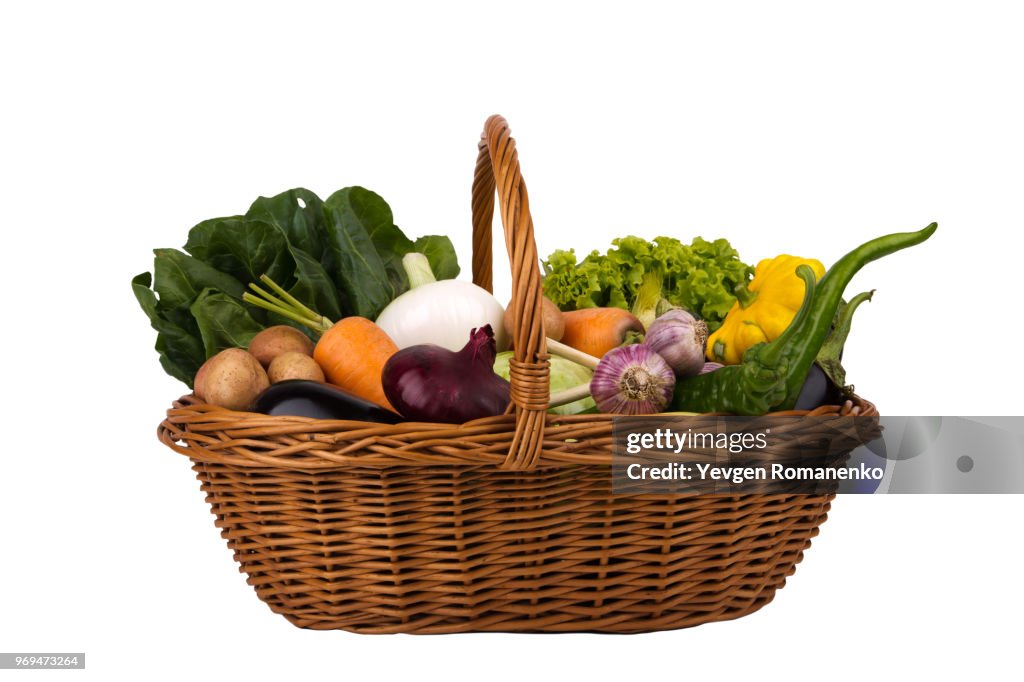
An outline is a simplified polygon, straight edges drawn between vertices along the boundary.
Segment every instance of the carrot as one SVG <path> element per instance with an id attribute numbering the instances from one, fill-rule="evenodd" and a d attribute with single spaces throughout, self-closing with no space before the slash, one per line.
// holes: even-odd
<path id="1" fill-rule="evenodd" d="M 313 357 L 323 370 L 329 382 L 365 399 L 394 410 L 384 393 L 381 378 L 383 367 L 388 360 L 399 348 L 384 331 L 369 319 L 354 316 L 340 320 L 323 333 L 315 347 Z"/>
<path id="2" fill-rule="evenodd" d="M 599 359 L 610 350 L 623 344 L 629 331 L 643 332 L 644 328 L 639 319 L 628 311 L 613 307 L 596 307 L 567 312 L 563 314 L 564 324 L 564 332 L 561 342 Z"/>
<path id="3" fill-rule="evenodd" d="M 381 377 L 384 365 L 398 349 L 393 340 L 377 325 L 369 319 L 356 316 L 345 318 L 335 323 L 305 305 L 264 274 L 259 278 L 275 292 L 276 296 L 252 282 L 248 287 L 260 295 L 245 292 L 243 298 L 246 302 L 292 320 L 321 335 L 313 351 L 313 357 L 326 376 L 327 381 L 360 397 L 395 411 L 384 393 Z"/>

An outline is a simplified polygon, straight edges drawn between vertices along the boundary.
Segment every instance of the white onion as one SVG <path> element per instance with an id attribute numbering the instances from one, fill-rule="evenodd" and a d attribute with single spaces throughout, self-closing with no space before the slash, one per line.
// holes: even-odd
<path id="1" fill-rule="evenodd" d="M 509 345 L 503 322 L 504 309 L 500 302 L 487 291 L 470 282 L 457 280 L 442 280 L 416 286 L 393 300 L 378 316 L 376 323 L 395 343 L 399 349 L 421 344 L 432 343 L 452 351 L 458 351 L 465 346 L 472 330 L 490 324 L 494 332 L 498 351 L 505 350 Z"/>

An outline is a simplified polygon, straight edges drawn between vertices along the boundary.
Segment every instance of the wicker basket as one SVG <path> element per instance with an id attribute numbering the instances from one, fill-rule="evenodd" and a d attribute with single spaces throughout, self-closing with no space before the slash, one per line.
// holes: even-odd
<path id="1" fill-rule="evenodd" d="M 548 372 L 540 311 L 540 276 L 527 195 L 514 143 L 504 119 L 491 116 L 482 135 L 473 188 L 474 282 L 491 289 L 491 225 L 496 189 L 512 270 L 516 336 L 511 378 L 514 413 L 457 425 L 410 423 L 391 425 L 284 417 L 228 411 L 186 397 L 175 403 L 158 429 L 161 442 L 190 458 L 224 537 L 259 598 L 298 627 L 374 633 L 449 633 L 475 631 L 565 632 L 586 631 L 627 633 L 679 628 L 743 616 L 767 604 L 792 573 L 829 510 L 832 495 L 612 495 L 611 459 L 612 421 L 608 415 L 555 416 L 547 414 Z M 850 404 L 796 413 L 809 437 L 832 437 L 844 421 L 852 422 Z M 860 400 L 854 408 L 863 417 L 878 417 L 872 404 Z"/>

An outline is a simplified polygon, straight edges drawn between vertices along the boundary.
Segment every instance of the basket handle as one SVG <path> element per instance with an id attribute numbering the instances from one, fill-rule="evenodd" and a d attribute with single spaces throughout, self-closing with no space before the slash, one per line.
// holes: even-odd
<path id="1" fill-rule="evenodd" d="M 473 256 L 473 281 L 480 287 L 492 292 L 492 225 L 495 190 L 500 203 L 500 213 L 512 274 L 512 300 L 514 356 L 510 364 L 511 402 L 515 411 L 515 430 L 509 451 L 501 467 L 512 470 L 529 470 L 535 467 L 540 456 L 549 397 L 549 364 L 542 320 L 540 268 L 526 186 L 522 178 L 515 144 L 505 118 L 495 115 L 488 118 L 481 136 L 472 189 Z"/>

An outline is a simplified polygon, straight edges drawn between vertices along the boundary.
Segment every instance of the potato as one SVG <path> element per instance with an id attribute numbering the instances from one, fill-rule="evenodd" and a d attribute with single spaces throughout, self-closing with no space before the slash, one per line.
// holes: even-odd
<path id="1" fill-rule="evenodd" d="M 544 329 L 547 337 L 557 341 L 560 341 L 564 333 L 564 321 L 560 309 L 550 300 L 546 297 L 542 297 L 542 310 Z M 514 337 L 514 333 L 513 316 L 510 301 L 505 310 L 504 317 L 504 325 L 510 339 Z"/>
<path id="2" fill-rule="evenodd" d="M 267 328 L 258 333 L 251 341 L 248 350 L 259 362 L 264 368 L 268 368 L 272 361 L 278 356 L 287 352 L 297 352 L 309 356 L 313 354 L 314 344 L 308 337 L 297 329 L 286 325 L 275 325 Z"/>
<path id="3" fill-rule="evenodd" d="M 208 372 L 211 362 L 214 358 L 208 358 L 203 364 L 197 372 L 194 378 L 193 383 L 195 396 L 201 400 L 205 401 L 205 395 L 203 389 L 205 385 L 205 378 Z"/>
<path id="4" fill-rule="evenodd" d="M 268 372 L 269 379 L 272 384 L 287 380 L 296 379 L 310 380 L 325 383 L 324 373 L 318 364 L 312 357 L 296 352 L 290 351 L 277 356 L 271 363 Z"/>
<path id="5" fill-rule="evenodd" d="M 269 379 L 266 372 L 254 356 L 242 349 L 235 348 L 224 350 L 207 360 L 195 377 L 195 394 L 209 404 L 242 411 L 250 409 L 258 395 L 269 386 Z"/>

